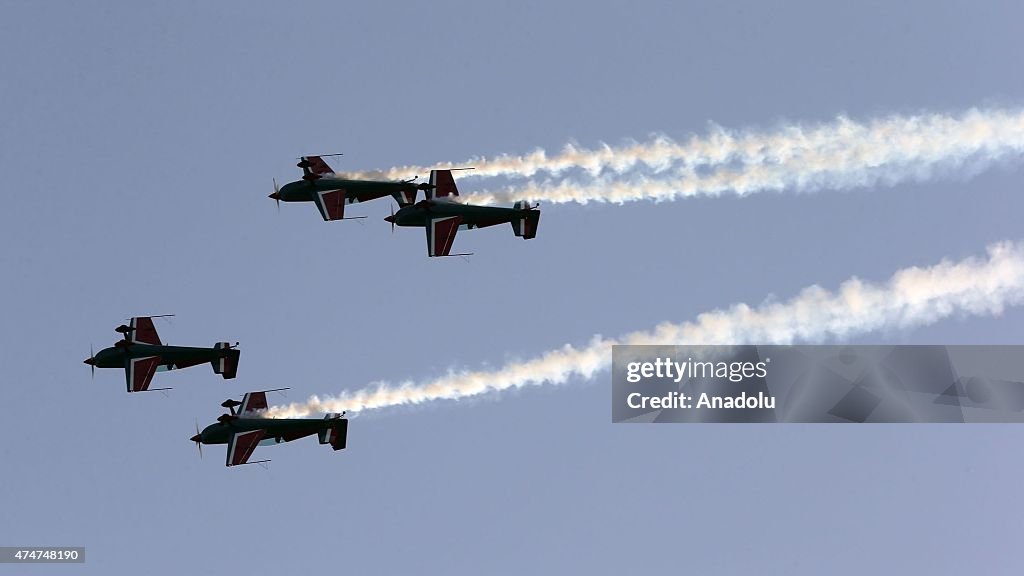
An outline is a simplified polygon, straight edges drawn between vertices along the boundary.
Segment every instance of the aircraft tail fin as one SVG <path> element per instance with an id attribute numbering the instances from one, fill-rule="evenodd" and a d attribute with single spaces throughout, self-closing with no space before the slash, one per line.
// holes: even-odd
<path id="1" fill-rule="evenodd" d="M 223 355 L 211 362 L 214 372 L 222 375 L 224 379 L 231 379 L 236 377 L 239 359 L 240 355 L 240 351 L 226 342 L 219 342 L 214 345 L 214 350 L 223 351 Z"/>
<path id="2" fill-rule="evenodd" d="M 426 195 L 427 199 L 433 199 L 452 196 L 453 197 L 459 196 L 458 190 L 453 177 L 451 170 L 431 170 L 429 184 L 432 186 L 426 190 Z"/>
<path id="3" fill-rule="evenodd" d="M 342 414 L 330 413 L 324 417 L 328 422 L 327 426 L 319 432 L 319 444 L 330 444 L 335 451 L 346 448 L 347 442 L 348 419 L 344 418 Z"/>
<path id="4" fill-rule="evenodd" d="M 527 201 L 517 201 L 513 207 L 513 209 L 521 211 L 522 213 L 521 217 L 512 220 L 511 223 L 516 236 L 526 239 L 530 239 L 535 238 L 539 223 L 540 211 L 535 207 L 531 207 Z"/>

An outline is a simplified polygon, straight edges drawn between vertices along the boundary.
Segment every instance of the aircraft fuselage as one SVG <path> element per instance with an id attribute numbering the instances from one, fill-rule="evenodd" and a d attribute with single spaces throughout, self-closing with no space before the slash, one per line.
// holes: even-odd
<path id="1" fill-rule="evenodd" d="M 266 430 L 266 436 L 262 443 L 270 444 L 289 441 L 316 434 L 337 424 L 337 420 L 323 419 L 308 419 L 238 418 L 227 417 L 224 421 L 212 424 L 203 429 L 199 435 L 200 441 L 204 444 L 227 444 L 233 435 L 239 432 L 244 432 L 256 430 Z"/>
<path id="2" fill-rule="evenodd" d="M 384 219 L 393 222 L 396 226 L 411 227 L 425 227 L 431 219 L 457 216 L 462 218 L 462 225 L 472 227 L 481 227 L 510 222 L 523 218 L 528 211 L 523 209 L 491 206 L 479 206 L 440 200 L 431 201 L 427 200 L 413 205 L 401 208 L 392 216 Z"/>
<path id="3" fill-rule="evenodd" d="M 324 177 L 312 181 L 300 180 L 285 184 L 276 194 L 276 199 L 285 202 L 311 202 L 315 200 L 314 194 L 321 192 L 327 192 L 337 190 L 344 190 L 346 197 L 357 198 L 362 201 L 384 197 L 397 193 L 410 192 L 414 194 L 418 189 L 415 183 L 399 181 L 381 181 L 353 180 Z"/>
<path id="4" fill-rule="evenodd" d="M 196 347 L 157 345 L 136 343 L 126 346 L 117 346 L 106 348 L 100 351 L 93 356 L 95 368 L 124 368 L 128 359 L 159 356 L 161 360 L 161 365 L 190 364 L 199 364 L 227 357 L 232 349 L 226 348 L 221 349 Z"/>

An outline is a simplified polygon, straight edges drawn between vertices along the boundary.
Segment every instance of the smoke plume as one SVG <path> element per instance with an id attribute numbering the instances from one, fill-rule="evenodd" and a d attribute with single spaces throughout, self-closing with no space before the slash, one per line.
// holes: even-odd
<path id="1" fill-rule="evenodd" d="M 360 411 L 446 400 L 456 400 L 515 388 L 562 384 L 572 379 L 587 380 L 610 368 L 612 344 L 784 344 L 803 342 L 837 341 L 880 330 L 904 330 L 933 323 L 954 316 L 998 315 L 1008 306 L 1024 303 L 1024 243 L 1004 242 L 989 246 L 986 258 L 970 258 L 956 262 L 944 261 L 927 268 L 911 267 L 899 271 L 883 283 L 874 284 L 854 278 L 843 283 L 834 293 L 813 285 L 786 301 L 769 301 L 754 307 L 742 304 L 701 314 L 688 323 L 664 323 L 648 331 L 636 332 L 614 339 L 595 336 L 583 347 L 567 345 L 523 362 L 511 362 L 496 370 L 457 370 L 425 382 L 380 383 L 327 398 L 314 396 L 303 402 L 269 408 L 272 417 L 294 417 L 325 412 Z"/>
<path id="2" fill-rule="evenodd" d="M 682 144 L 662 135 L 644 143 L 631 142 L 617 147 L 605 145 L 591 149 L 568 145 L 561 153 L 550 156 L 542 149 L 520 156 L 509 155 L 438 163 L 434 168 L 474 166 L 475 170 L 458 174 L 463 196 L 473 203 L 508 202 L 522 199 L 552 202 L 622 202 L 640 200 L 671 200 L 694 195 L 743 194 L 774 190 L 841 189 L 932 178 L 945 172 L 973 172 L 1024 153 L 1024 110 L 972 109 L 958 115 L 928 114 L 909 116 L 888 116 L 860 123 L 845 117 L 817 125 L 791 124 L 772 131 L 735 131 L 715 126 L 705 136 L 692 136 Z M 543 180 L 531 180 L 498 190 L 481 190 L 473 185 L 482 177 L 532 178 L 545 173 Z M 398 178 L 429 172 L 430 166 L 403 166 L 354 176 Z"/>

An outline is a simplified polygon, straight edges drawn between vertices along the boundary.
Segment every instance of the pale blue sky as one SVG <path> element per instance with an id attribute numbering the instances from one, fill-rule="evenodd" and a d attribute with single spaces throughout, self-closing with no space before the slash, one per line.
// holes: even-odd
<path id="1" fill-rule="evenodd" d="M 1 228 L 3 391 L 0 545 L 85 545 L 89 562 L 76 568 L 41 567 L 31 572 L 92 574 L 214 572 L 291 573 L 299 566 L 356 573 L 430 572 L 464 574 L 689 572 L 700 573 L 1021 573 L 1020 426 L 612 426 L 607 379 L 363 416 L 352 421 L 349 449 L 336 454 L 311 439 L 264 450 L 272 466 L 226 469 L 220 448 L 199 461 L 188 436 L 220 414 L 219 402 L 248 390 L 292 386 L 291 399 L 361 387 L 370 381 L 433 377 L 452 367 L 479 367 L 668 321 L 682 321 L 715 307 L 787 296 L 814 282 L 831 288 L 850 275 L 882 280 L 897 269 L 980 253 L 989 241 L 1021 237 L 1020 169 L 1012 163 L 974 177 L 874 189 L 606 206 L 545 206 L 537 240 L 522 242 L 506 227 L 459 234 L 458 247 L 478 254 L 470 260 L 427 260 L 421 231 L 388 229 L 386 201 L 350 208 L 366 222 L 323 223 L 311 205 L 272 205 L 271 181 L 297 177 L 293 157 L 302 153 L 346 152 L 339 168 L 368 169 L 559 147 L 572 138 L 587 146 L 661 132 L 680 139 L 716 123 L 735 128 L 923 111 L 956 112 L 972 106 L 1023 104 L 1019 3 L 1013 2 L 812 2 L 628 3 L 607 7 L 584 2 L 382 4 L 183 2 L 170 5 L 4 2 L 0 8 L 0 166 L 6 179 Z M 241 341 L 239 378 L 224 382 L 204 366 L 156 377 L 174 393 L 126 395 L 120 372 L 100 369 L 92 382 L 82 358 L 116 339 L 112 328 L 132 314 L 177 313 L 157 329 L 173 345 Z M 873 334 L 862 342 L 1021 343 L 1024 312 L 1014 309 L 998 319 L 957 319 L 911 333 Z"/>

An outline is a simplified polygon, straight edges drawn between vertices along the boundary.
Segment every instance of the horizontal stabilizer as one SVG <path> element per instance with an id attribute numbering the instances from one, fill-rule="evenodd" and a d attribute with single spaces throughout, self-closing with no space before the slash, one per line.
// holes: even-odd
<path id="1" fill-rule="evenodd" d="M 347 442 L 348 419 L 342 417 L 338 414 L 329 414 L 324 418 L 330 422 L 327 425 L 319 434 L 319 440 L 320 444 L 330 444 L 335 451 L 346 448 Z"/>
<path id="2" fill-rule="evenodd" d="M 515 235 L 527 239 L 535 238 L 539 222 L 540 212 L 538 209 L 530 207 L 529 203 L 525 201 L 518 201 L 512 208 L 522 212 L 521 217 L 512 220 L 511 222 Z"/>
<path id="3" fill-rule="evenodd" d="M 236 377 L 239 359 L 240 355 L 240 351 L 234 348 L 228 342 L 219 342 L 214 345 L 215 350 L 221 351 L 223 355 L 211 362 L 214 372 L 221 375 L 225 379 L 231 379 Z"/>

